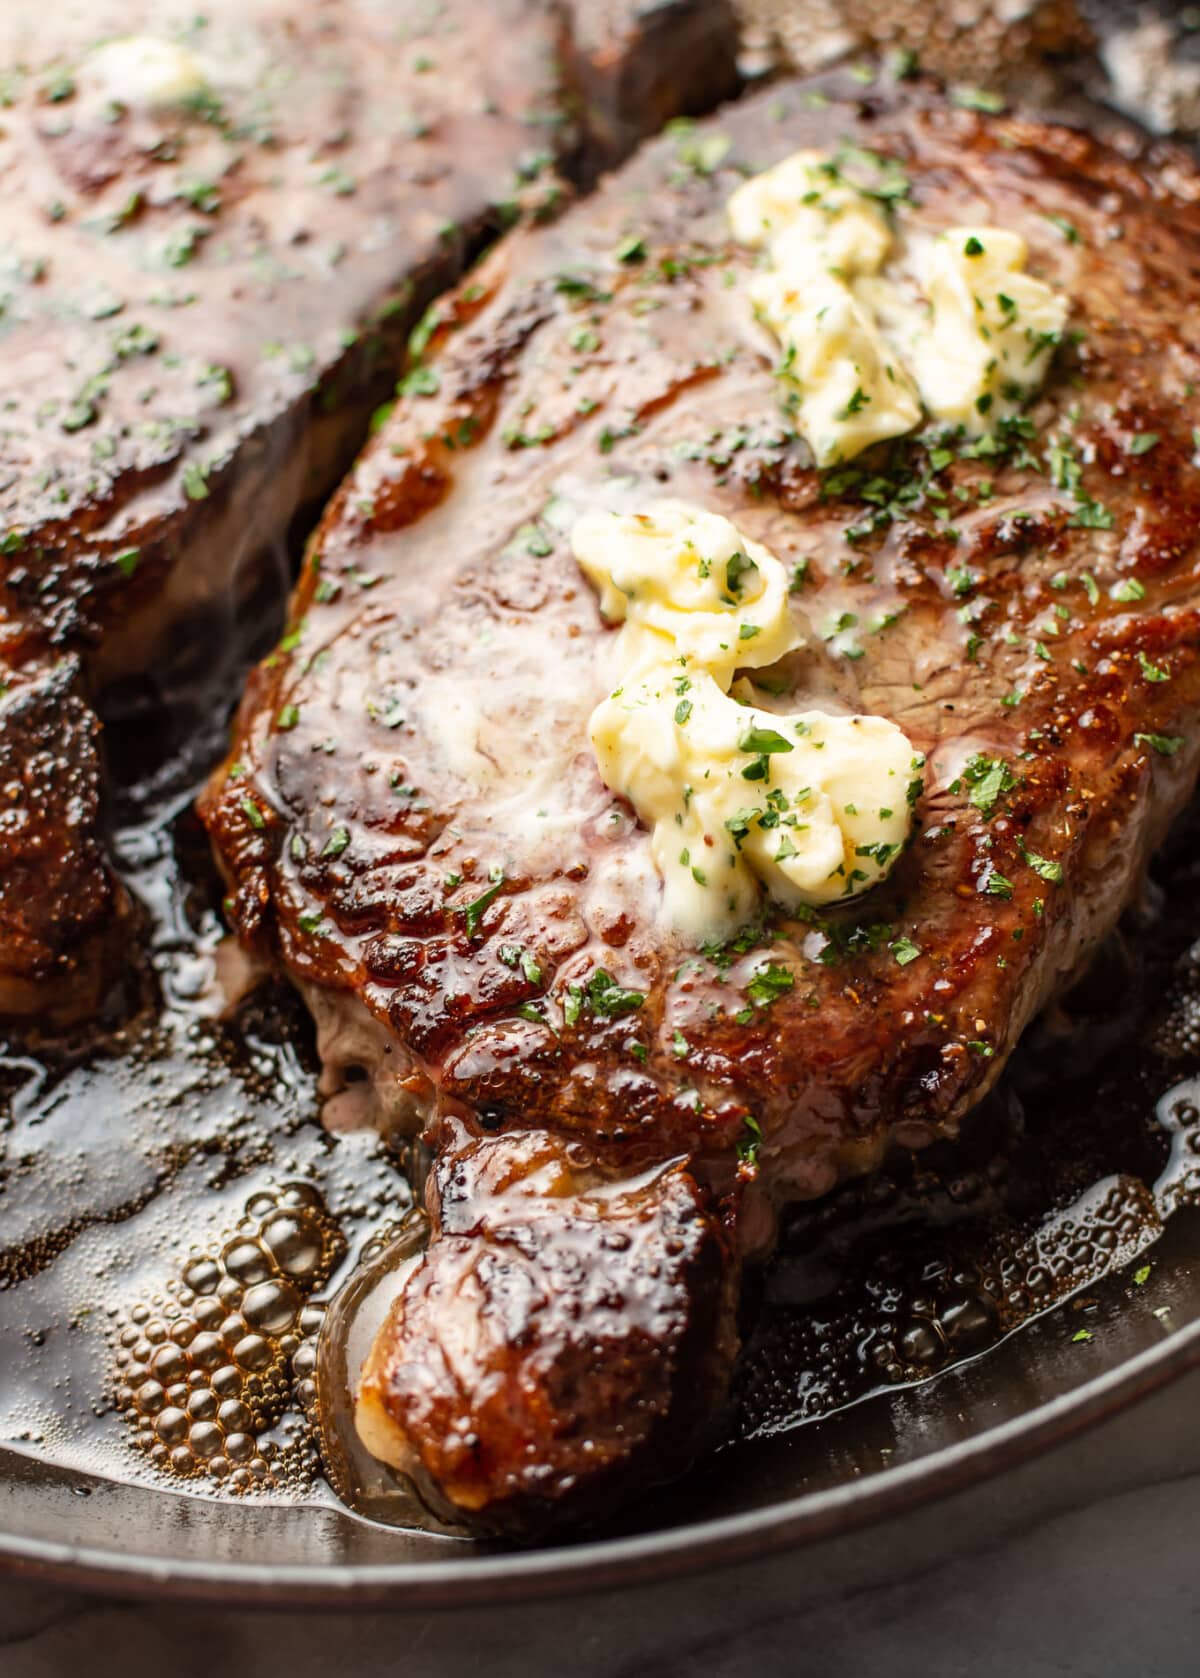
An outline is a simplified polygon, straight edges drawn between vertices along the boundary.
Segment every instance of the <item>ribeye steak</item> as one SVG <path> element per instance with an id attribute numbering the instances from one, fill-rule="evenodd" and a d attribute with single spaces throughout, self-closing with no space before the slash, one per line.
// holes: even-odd
<path id="1" fill-rule="evenodd" d="M 553 227 L 513 235 L 449 301 L 403 400 L 341 489 L 311 545 L 285 641 L 252 678 L 226 764 L 204 801 L 241 937 L 273 955 L 301 986 L 318 1020 L 332 1123 L 371 1120 L 425 1137 L 432 1238 L 374 1347 L 358 1415 L 366 1438 L 442 1504 L 484 1529 L 582 1515 L 686 1459 L 729 1378 L 739 1266 L 770 1245 L 771 1208 L 953 1129 L 992 1083 L 1024 1026 L 1109 930 L 1197 771 L 1200 625 L 1196 382 L 1200 379 L 1200 175 L 1174 151 L 1121 155 L 1075 131 L 962 109 L 912 83 L 868 91 L 847 80 L 770 88 L 691 131 L 664 136 Z M 607 686 L 612 637 L 569 544 L 581 510 L 641 511 L 665 495 L 724 514 L 787 565 L 795 613 L 816 646 L 787 667 L 781 712 L 821 703 L 892 718 L 927 759 L 914 839 L 886 882 L 847 906 L 767 919 L 720 947 L 694 950 L 663 924 L 647 832 L 600 778 L 586 728 Z M 1070 330 L 1031 409 L 982 439 L 928 431 L 820 473 L 780 404 L 781 381 L 745 298 L 757 257 L 731 241 L 725 203 L 742 178 L 806 147 L 883 155 L 897 225 L 913 237 L 954 224 L 996 224 L 1025 236 L 1031 268 L 1071 298 Z"/>

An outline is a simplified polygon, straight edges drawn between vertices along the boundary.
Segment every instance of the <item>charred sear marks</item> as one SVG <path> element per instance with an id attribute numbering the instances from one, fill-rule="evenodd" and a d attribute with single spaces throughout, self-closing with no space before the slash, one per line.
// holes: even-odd
<path id="1" fill-rule="evenodd" d="M 379 1401 L 426 1484 L 490 1524 L 586 1496 L 587 1470 L 560 1441 L 561 1406 L 605 1440 L 609 1404 L 643 1414 L 642 1355 L 626 1337 L 629 1387 L 605 1383 L 606 1354 L 567 1318 L 566 1251 L 588 1269 L 575 1187 L 528 1197 L 529 1241 L 444 1216 L 455 1162 L 494 1146 L 542 1182 L 541 1152 L 583 1146 L 606 1181 L 662 1166 L 658 1197 L 685 1181 L 745 1248 L 763 1243 L 762 1199 L 816 1195 L 877 1158 L 889 1137 L 915 1147 L 948 1129 L 987 1090 L 1026 1021 L 1104 937 L 1196 771 L 1199 468 L 1187 397 L 1200 377 L 1200 222 L 1193 166 L 1172 153 L 1120 158 L 1092 140 L 1036 123 L 953 109 L 917 86 L 892 95 L 830 84 L 775 88 L 690 131 L 669 133 L 558 224 L 505 241 L 441 312 L 396 406 L 314 538 L 286 640 L 253 680 L 227 765 L 204 800 L 240 930 L 322 993 L 359 1002 L 415 1055 L 431 1083 L 431 1139 L 448 1161 L 434 1194 L 440 1231 L 376 1354 Z M 571 520 L 591 506 L 633 511 L 664 494 L 714 508 L 784 561 L 811 646 L 779 670 L 781 711 L 809 703 L 889 716 L 915 743 L 915 837 L 885 883 L 861 900 L 792 919 L 772 914 L 720 948 L 686 949 L 661 926 L 645 833 L 602 784 L 586 746 L 586 717 L 608 686 L 609 632 L 569 552 Z M 1044 393 L 1028 411 L 980 439 L 932 429 L 819 473 L 795 431 L 773 349 L 748 317 L 744 294 L 754 257 L 729 245 L 724 203 L 744 175 L 803 147 L 872 148 L 906 184 L 889 198 L 901 232 L 931 231 L 982 214 L 1028 241 L 1031 270 L 1073 299 Z M 677 1271 L 689 1319 L 714 1325 L 733 1261 Z M 457 1385 L 442 1356 L 465 1320 L 481 1360 Z M 551 1387 L 580 1369 L 585 1340 L 599 1386 Z M 512 1414 L 492 1399 L 492 1369 L 515 1381 Z M 715 1393 L 725 1365 L 714 1349 L 698 1387 Z M 604 1251 L 627 1301 L 641 1284 Z M 620 1472 L 605 1446 L 597 1459 L 597 1488 Z M 440 1370 L 427 1387 L 394 1373 L 417 1365 Z"/>

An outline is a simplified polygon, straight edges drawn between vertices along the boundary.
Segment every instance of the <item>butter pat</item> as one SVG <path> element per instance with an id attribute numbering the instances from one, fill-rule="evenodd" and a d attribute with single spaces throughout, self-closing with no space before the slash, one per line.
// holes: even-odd
<path id="1" fill-rule="evenodd" d="M 921 766 L 902 730 L 881 717 L 829 715 L 817 709 L 784 716 L 730 697 L 736 670 L 761 669 L 806 641 L 788 606 L 785 568 L 770 551 L 743 538 L 731 521 L 684 503 L 667 501 L 636 517 L 589 513 L 578 521 L 571 538 L 581 565 L 599 591 L 605 616 L 622 623 L 615 652 L 623 679 L 592 714 L 588 731 L 603 780 L 629 800 L 650 833 L 651 855 L 664 884 L 664 912 L 673 927 L 694 942 L 725 938 L 761 913 L 764 895 L 788 908 L 826 903 L 862 893 L 886 875 L 908 839 L 914 771 Z"/>
<path id="2" fill-rule="evenodd" d="M 883 335 L 858 283 L 876 276 L 892 249 L 892 235 L 880 208 L 867 196 L 839 178 L 828 159 L 818 152 L 801 152 L 745 184 L 730 197 L 728 211 L 736 238 L 768 251 L 771 265 L 750 284 L 755 311 L 785 348 L 780 371 L 792 387 L 791 407 L 820 467 L 848 460 L 875 442 L 907 433 L 919 423 L 922 412 L 908 372 Z"/>
<path id="3" fill-rule="evenodd" d="M 601 612 L 611 622 L 624 622 L 617 655 L 621 670 L 631 673 L 681 659 L 710 672 L 727 691 L 737 668 L 764 668 L 804 641 L 789 609 L 786 572 L 778 560 L 761 545 L 745 540 L 728 519 L 682 502 L 663 500 L 648 515 L 620 516 L 601 512 L 585 514 L 572 527 L 572 546 L 582 569 L 600 593 Z"/>
<path id="4" fill-rule="evenodd" d="M 131 108 L 150 111 L 179 105 L 202 94 L 207 89 L 207 81 L 198 63 L 191 53 L 176 43 L 151 35 L 136 35 L 111 40 L 92 53 L 80 73 L 84 85 L 103 97 Z"/>
<path id="5" fill-rule="evenodd" d="M 996 227 L 954 227 L 932 243 L 921 274 L 931 310 L 930 326 L 914 347 L 914 367 L 924 405 L 937 420 L 962 426 L 977 435 L 1016 413 L 1041 385 L 1068 316 L 1068 300 L 1045 283 L 1023 272 L 1028 247 L 1019 235 Z"/>
<path id="6" fill-rule="evenodd" d="M 908 433 L 920 423 L 921 408 L 904 365 L 882 337 L 871 313 L 848 286 L 830 274 L 817 274 L 800 280 L 783 271 L 758 276 L 751 287 L 758 315 L 774 330 L 785 350 L 780 372 L 792 384 L 796 398 L 789 404 L 819 466 L 828 467 L 849 460 L 872 444 Z"/>
<path id="7" fill-rule="evenodd" d="M 726 206 L 735 238 L 764 252 L 765 268 L 750 281 L 749 293 L 756 314 L 780 341 L 784 352 L 778 371 L 789 387 L 784 401 L 822 468 L 847 461 L 874 443 L 905 434 L 921 424 L 923 407 L 933 418 L 979 435 L 1018 411 L 1043 382 L 1069 312 L 1068 299 L 1023 271 L 1028 249 L 1018 234 L 991 227 L 954 227 L 931 242 L 922 263 L 898 246 L 887 218 L 873 198 L 840 175 L 836 162 L 821 152 L 804 151 L 741 185 Z"/>
<path id="8" fill-rule="evenodd" d="M 729 935 L 761 913 L 763 894 L 788 908 L 829 903 L 863 892 L 887 875 L 909 832 L 913 750 L 903 733 L 884 718 L 807 712 L 785 716 L 735 702 L 706 672 L 676 673 L 667 666 L 612 694 L 593 713 L 589 731 L 602 777 L 613 790 L 628 798 L 651 835 L 652 858 L 664 882 L 664 913 L 676 929 L 697 943 Z"/>
<path id="9" fill-rule="evenodd" d="M 731 196 L 726 207 L 735 239 L 749 247 L 770 249 L 779 265 L 796 270 L 807 263 L 816 271 L 834 269 L 845 279 L 880 270 L 892 247 L 892 234 L 882 210 L 872 199 L 841 179 L 827 153 L 801 150 L 744 183 Z"/>

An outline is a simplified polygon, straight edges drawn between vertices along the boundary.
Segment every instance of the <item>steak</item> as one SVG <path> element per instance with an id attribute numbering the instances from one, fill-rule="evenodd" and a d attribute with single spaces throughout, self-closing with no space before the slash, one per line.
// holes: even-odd
<path id="1" fill-rule="evenodd" d="M 327 497 L 360 445 L 373 408 L 391 394 L 406 338 L 427 303 L 523 205 L 549 210 L 564 189 L 555 172 L 587 173 L 662 118 L 717 100 L 735 81 L 732 24 L 721 0 L 623 1 L 594 11 L 544 0 L 424 0 L 398 7 L 371 0 L 319 0 L 300 9 L 268 0 L 149 7 L 124 3 L 7 10 L 0 27 L 5 113 L 0 137 L 5 401 L 0 446 L 0 653 L 21 693 L 59 689 L 70 701 L 39 708 L 38 759 L 62 765 L 49 805 L 34 771 L 5 779 L 4 839 L 28 861 L 49 854 L 32 834 L 48 825 L 70 909 L 43 892 L 30 904 L 26 863 L 0 872 L 0 1012 L 82 1007 L 101 944 L 121 931 L 120 896 L 103 857 L 96 706 L 106 716 L 128 706 L 131 686 L 170 697 L 182 680 L 227 673 L 248 600 L 277 574 L 293 521 Z M 21 759 L 30 698 L 2 702 L 0 756 Z M 69 780 L 88 790 L 72 802 Z"/>
<path id="2" fill-rule="evenodd" d="M 777 1206 L 824 1193 L 895 1146 L 914 1149 L 950 1133 L 992 1084 L 1029 1019 L 1080 970 L 1111 928 L 1198 771 L 1200 486 L 1193 391 L 1200 376 L 1200 173 L 1162 147 L 1127 156 L 1066 128 L 952 107 L 923 84 L 865 89 L 850 77 L 772 87 L 704 125 L 663 137 L 553 226 L 512 236 L 445 303 L 403 400 L 343 485 L 311 543 L 284 642 L 252 675 L 226 763 L 202 800 L 239 935 L 294 977 L 317 1020 L 329 1119 L 420 1135 L 433 1159 L 427 1189 L 432 1238 L 367 1360 L 358 1422 L 373 1451 L 412 1474 L 430 1500 L 483 1531 L 587 1517 L 693 1454 L 732 1369 L 740 1269 L 769 1250 Z M 778 910 L 723 944 L 693 949 L 663 924 L 647 832 L 601 780 L 588 740 L 588 715 L 608 690 L 612 629 L 572 555 L 568 532 L 583 510 L 643 511 L 664 495 L 723 514 L 785 564 L 810 647 L 787 666 L 781 713 L 812 702 L 890 718 L 927 758 L 913 839 L 886 879 L 860 900 L 790 916 Z M 1071 299 L 1070 330 L 1032 407 L 983 437 L 930 429 L 820 473 L 781 405 L 773 351 L 750 317 L 746 291 L 756 258 L 730 240 L 725 203 L 742 178 L 813 146 L 882 168 L 902 233 L 993 221 L 1028 241 L 1031 269 Z"/>
<path id="3" fill-rule="evenodd" d="M 126 897 L 106 867 L 98 836 L 101 773 L 95 717 L 79 696 L 76 663 L 68 659 L 56 664 L 40 660 L 0 672 L 0 924 L 3 931 L 3 977 L 0 983 L 0 1003 L 11 1014 L 50 1008 L 63 1021 L 92 1014 L 112 977 L 115 942 L 92 937 L 97 925 L 115 929 L 126 919 Z"/>

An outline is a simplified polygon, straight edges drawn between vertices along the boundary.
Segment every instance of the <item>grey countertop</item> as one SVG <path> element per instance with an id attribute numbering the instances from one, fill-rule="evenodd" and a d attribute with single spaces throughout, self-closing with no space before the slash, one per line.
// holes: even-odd
<path id="1" fill-rule="evenodd" d="M 1200 1531 L 1200 1483 L 1194 1475 L 1109 1498 L 1017 1534 L 1001 1545 L 917 1572 L 897 1582 L 798 1609 L 761 1613 L 753 1585 L 728 1601 L 724 1626 L 660 1622 L 650 1645 L 630 1621 L 654 1616 L 652 1597 L 617 1597 L 575 1609 L 573 1626 L 557 1612 L 507 1610 L 504 1614 L 391 1618 L 385 1615 L 311 1616 L 111 1603 L 15 1583 L 0 1588 L 5 1630 L 0 1652 L 3 1678 L 130 1678 L 154 1672 L 184 1678 L 237 1674 L 251 1678 L 402 1671 L 416 1678 L 486 1674 L 491 1678 L 655 1674 L 660 1678 L 741 1678 L 742 1674 L 887 1675 L 896 1678 L 965 1673 L 977 1678 L 1178 1678 L 1196 1673 L 1200 1644 L 1196 1538 Z"/>

